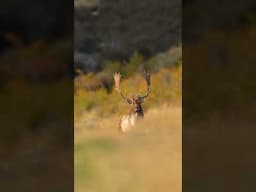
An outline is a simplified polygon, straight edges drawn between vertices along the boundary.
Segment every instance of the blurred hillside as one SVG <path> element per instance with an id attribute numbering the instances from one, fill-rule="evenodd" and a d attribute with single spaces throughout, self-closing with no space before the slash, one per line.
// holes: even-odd
<path id="1" fill-rule="evenodd" d="M 75 0 L 75 66 L 82 69 L 84 71 L 95 71 L 100 70 L 103 60 L 116 59 L 122 60 L 127 59 L 136 51 L 147 57 L 151 57 L 156 54 L 168 50 L 170 47 L 179 45 L 181 42 L 181 0 L 164 0 L 160 1 L 154 0 L 143 0 L 139 1 L 133 0 L 121 0 L 117 1 L 109 0 Z"/>
<path id="2" fill-rule="evenodd" d="M 55 0 L 56 1 L 42 0 L 27 0 L 26 2 L 11 0 L 9 1 L 2 1 L 0 4 L 0 60 L 1 64 L 0 75 L 1 85 L 13 79 L 25 80 L 30 83 L 37 83 L 42 82 L 47 83 L 58 80 L 73 73 L 73 57 L 72 53 L 73 41 L 73 17 L 71 18 L 73 2 L 69 1 Z"/>
<path id="3" fill-rule="evenodd" d="M 29 0 L 25 1 L 9 0 L 0 2 L 0 107 L 0 119 L 1 123 L 0 134 L 0 156 L 1 160 L 0 169 L 0 184 L 2 191 L 18 191 L 22 192 L 33 191 L 55 191 L 73 191 L 73 75 L 73 1 L 51 0 Z"/>
<path id="4" fill-rule="evenodd" d="M 233 31 L 238 28 L 242 28 L 247 27 L 252 24 L 253 16 L 254 18 L 256 8 L 256 4 L 255 0 L 251 0 L 235 1 L 232 0 L 218 1 L 192 0 L 183 0 L 183 23 L 182 27 L 183 35 L 182 37 L 183 43 L 194 43 L 202 38 L 206 34 L 211 31 L 220 30 L 223 32 L 229 33 Z"/>
<path id="5" fill-rule="evenodd" d="M 73 17 L 70 16 L 73 15 L 73 9 L 71 9 L 73 5 L 73 1 L 51 0 L 26 0 L 26 4 L 22 1 L 12 0 L 7 1 L 1 1 L 0 6 L 0 21 L 1 25 L 0 30 L 0 44 L 2 49 L 6 49 L 7 45 L 12 46 L 8 42 L 4 37 L 5 34 L 11 32 L 19 35 L 24 43 L 28 44 L 34 41 L 39 40 L 55 41 L 73 33 Z"/>
<path id="6" fill-rule="evenodd" d="M 67 116 L 70 115 L 71 120 L 72 102 L 66 102 L 73 100 L 73 80 L 72 76 L 73 70 L 73 33 L 72 26 L 74 20 L 69 17 L 72 12 L 73 1 L 57 1 L 41 0 L 36 1 L 30 0 L 25 2 L 11 0 L 0 2 L 0 64 L 0 94 L 1 114 L 5 114 L 0 117 L 3 126 L 2 127 L 0 137 L 0 156 L 6 153 L 11 153 L 15 152 L 10 145 L 16 147 L 30 134 L 35 134 L 34 137 L 38 136 L 43 132 L 53 136 L 53 140 L 61 142 L 69 135 L 62 136 L 50 132 L 53 130 L 58 130 L 60 126 L 62 130 L 71 130 L 72 126 L 68 125 L 68 120 Z M 60 96 L 57 95 L 65 92 L 66 97 L 62 100 L 54 100 Z M 56 113 L 64 115 L 66 111 L 66 117 L 62 117 Z M 66 122 L 65 129 L 62 125 Z M 59 108 L 61 112 L 56 112 Z M 55 105 L 61 106 L 61 109 Z M 48 104 L 52 102 L 52 106 Z M 5 148 L 9 149 L 4 151 Z"/>
<path id="7" fill-rule="evenodd" d="M 243 6 L 239 7 L 242 2 L 233 3 L 236 9 L 231 9 L 231 13 L 224 18 L 225 22 L 214 18 L 205 21 L 217 22 L 219 25 L 213 25 L 202 22 L 202 29 L 192 41 L 188 41 L 187 37 L 193 37 L 197 31 L 196 28 L 190 28 L 190 22 L 187 20 L 184 30 L 192 35 L 184 34 L 183 49 L 183 63 L 186 63 L 186 69 L 183 74 L 184 88 L 186 92 L 183 96 L 183 104 L 188 107 L 183 112 L 184 119 L 193 121 L 204 120 L 207 124 L 213 116 L 224 119 L 241 119 L 245 118 L 247 122 L 254 121 L 255 107 L 256 86 L 255 81 L 255 68 L 256 22 L 256 4 L 254 0 L 254 6 L 249 7 L 252 3 L 248 3 Z M 186 7 L 192 11 L 190 13 L 193 18 L 191 22 L 198 22 L 197 20 L 200 16 L 192 8 L 192 4 Z M 224 9 L 229 6 L 222 6 L 219 11 L 224 15 Z M 222 23 L 227 23 L 227 25 L 222 25 Z"/>

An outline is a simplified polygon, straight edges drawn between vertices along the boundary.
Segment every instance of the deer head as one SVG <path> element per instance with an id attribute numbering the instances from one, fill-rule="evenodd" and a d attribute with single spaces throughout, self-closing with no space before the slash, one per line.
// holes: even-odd
<path id="1" fill-rule="evenodd" d="M 133 96 L 129 98 L 123 95 L 123 94 L 120 87 L 121 74 L 118 72 L 119 73 L 114 73 L 113 77 L 114 77 L 115 84 L 115 88 L 117 92 L 121 95 L 121 97 L 127 101 L 127 103 L 133 105 L 135 111 L 133 112 L 139 112 L 137 111 L 141 110 L 143 114 L 143 112 L 141 106 L 142 102 L 143 103 L 150 93 L 151 89 L 150 90 L 151 83 L 150 78 L 150 74 L 145 71 L 144 71 L 142 75 L 146 82 L 147 87 L 147 91 L 145 95 L 139 96 L 141 95 L 133 95 Z"/>

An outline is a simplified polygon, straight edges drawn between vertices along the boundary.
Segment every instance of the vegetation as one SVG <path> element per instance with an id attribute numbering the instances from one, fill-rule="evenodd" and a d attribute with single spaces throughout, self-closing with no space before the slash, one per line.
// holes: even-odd
<path id="1" fill-rule="evenodd" d="M 76 71 L 78 75 L 75 80 L 74 110 L 75 127 L 75 191 L 80 192 L 87 191 L 98 192 L 102 191 L 111 192 L 127 191 L 140 192 L 168 191 L 181 192 L 181 121 L 182 65 L 180 54 L 180 48 L 173 48 L 165 52 L 150 58 L 145 58 L 142 54 L 135 52 L 127 61 L 113 60 L 109 60 L 103 63 L 101 72 L 84 74 L 81 70 Z M 144 94 L 146 91 L 146 83 L 140 73 L 145 69 L 151 73 L 151 78 L 152 90 L 144 105 L 146 115 L 143 121 L 139 122 L 133 130 L 125 135 L 119 134 L 117 126 L 120 115 L 127 112 L 130 107 L 114 89 L 113 81 L 113 72 L 119 72 L 123 75 L 121 81 L 121 88 L 125 95 L 130 96 L 133 94 Z"/>
<path id="2" fill-rule="evenodd" d="M 101 123 L 98 122 L 96 129 L 86 129 L 82 122 L 75 131 L 75 192 L 82 192 L 86 191 L 97 192 L 118 192 L 122 191 L 145 192 L 166 191 L 181 192 L 182 182 L 181 177 L 182 171 L 181 167 L 182 163 L 181 156 L 181 107 L 176 107 L 164 106 L 148 110 L 145 117 L 145 121 L 139 122 L 134 130 L 124 135 L 118 133 L 116 127 L 117 118 L 115 116 L 106 118 L 101 118 Z"/>
<path id="3" fill-rule="evenodd" d="M 255 89 L 255 81 L 253 80 L 255 76 L 255 54 L 253 50 L 255 50 L 256 34 L 256 26 L 252 26 L 242 30 L 238 29 L 228 33 L 217 31 L 212 31 L 205 34 L 205 36 L 192 47 L 184 46 L 184 51 L 186 54 L 186 59 L 189 61 L 190 65 L 186 65 L 186 72 L 183 77 L 184 82 L 189 82 L 186 88 L 186 94 L 183 95 L 183 104 L 189 107 L 183 115 L 186 118 L 191 118 L 193 113 L 193 119 L 206 119 L 211 118 L 214 114 L 221 113 L 222 118 L 226 118 L 231 115 L 237 115 L 240 119 L 241 117 L 254 119 L 254 117 L 250 117 L 244 111 L 252 111 L 248 114 L 254 114 L 253 110 L 255 109 L 254 105 Z"/>
<path id="4" fill-rule="evenodd" d="M 50 191 L 70 191 L 69 185 L 73 190 L 73 182 L 68 180 L 69 176 L 73 176 L 73 159 L 69 158 L 73 152 L 73 123 L 72 119 L 73 111 L 73 80 L 71 76 L 70 67 L 72 64 L 72 41 L 67 39 L 49 43 L 43 40 L 35 41 L 32 43 L 24 44 L 16 33 L 8 33 L 7 36 L 13 45 L 1 53 L 0 58 L 1 67 L 0 70 L 0 119 L 1 123 L 0 136 L 0 157 L 4 160 L 0 168 L 5 175 L 0 182 L 1 188 L 5 191 Z"/>
<path id="5" fill-rule="evenodd" d="M 146 90 L 146 84 L 139 72 L 145 69 L 151 72 L 152 82 L 152 92 L 146 103 L 145 101 L 145 109 L 147 110 L 148 106 L 155 107 L 165 103 L 179 104 L 181 102 L 182 70 L 182 65 L 180 60 L 173 62 L 163 61 L 163 55 L 154 57 L 146 60 L 139 53 L 135 53 L 128 62 L 110 61 L 105 62 L 103 71 L 96 73 L 90 73 L 84 74 L 80 71 L 78 71 L 78 76 L 75 80 L 75 120 L 84 113 L 89 112 L 93 112 L 98 116 L 104 117 L 122 113 L 128 109 L 126 104 L 119 95 L 113 88 L 113 73 L 120 71 L 123 75 L 121 86 L 125 95 L 131 96 L 131 94 L 143 94 Z M 168 55 L 168 52 L 164 54 Z"/>
<path id="6" fill-rule="evenodd" d="M 76 62 L 76 54 L 75 57 L 75 65 L 87 69 L 92 66 L 86 61 L 94 59 L 96 60 L 92 63 L 98 68 L 101 62 L 97 60 L 104 61 L 108 59 L 127 59 L 137 50 L 147 57 L 151 57 L 156 54 L 165 51 L 171 46 L 177 46 L 181 41 L 181 0 L 163 0 L 159 1 L 153 0 L 124 0 L 120 1 L 112 0 L 75 0 L 75 13 L 74 17 L 75 27 L 75 52 L 79 53 L 79 55 L 83 55 L 88 59 L 82 59 Z M 91 13 L 95 6 L 99 8 L 98 15 L 96 16 Z"/>

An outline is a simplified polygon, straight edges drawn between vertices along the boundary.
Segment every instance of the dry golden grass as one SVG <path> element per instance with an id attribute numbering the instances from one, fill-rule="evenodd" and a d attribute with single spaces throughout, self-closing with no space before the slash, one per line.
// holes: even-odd
<path id="1" fill-rule="evenodd" d="M 99 122 L 100 119 L 95 119 L 100 123 L 91 123 L 91 127 L 85 125 L 82 117 L 76 123 L 75 140 L 75 192 L 148 192 L 163 191 L 181 192 L 181 182 L 182 172 L 181 167 L 182 163 L 181 150 L 181 142 L 182 134 L 181 116 L 182 114 L 181 107 L 173 106 L 163 106 L 158 108 L 147 111 L 143 120 L 137 124 L 135 128 L 126 134 L 122 134 L 117 131 L 117 127 L 118 117 L 103 119 Z"/>

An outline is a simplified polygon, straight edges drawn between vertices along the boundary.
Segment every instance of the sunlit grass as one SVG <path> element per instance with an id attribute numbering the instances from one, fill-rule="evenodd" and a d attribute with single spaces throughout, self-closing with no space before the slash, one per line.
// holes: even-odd
<path id="1" fill-rule="evenodd" d="M 116 124 L 117 119 L 115 116 L 102 119 L 103 122 L 100 122 L 100 118 L 96 118 L 97 121 L 92 129 L 83 128 L 83 123 L 80 123 L 75 132 L 75 192 L 81 192 L 85 191 L 94 192 L 118 192 L 122 191 L 145 192 L 166 191 L 181 192 L 181 108 L 169 105 L 149 110 L 145 115 L 145 119 L 137 124 L 137 126 L 127 134 L 119 134 Z"/>

